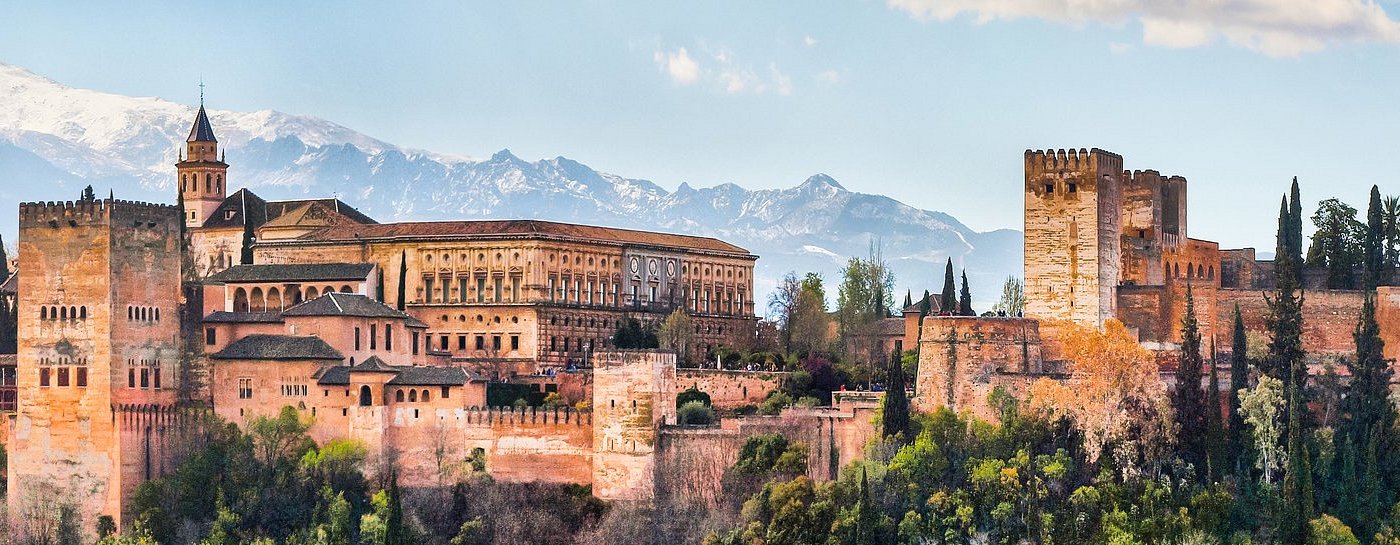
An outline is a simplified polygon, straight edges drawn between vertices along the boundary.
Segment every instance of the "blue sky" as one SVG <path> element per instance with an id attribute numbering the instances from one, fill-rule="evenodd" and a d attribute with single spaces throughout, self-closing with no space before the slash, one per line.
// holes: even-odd
<path id="1" fill-rule="evenodd" d="M 1332 195 L 1361 206 L 1371 183 L 1394 195 L 1400 188 L 1400 3 L 1363 0 L 1183 0 L 1178 2 L 1051 0 L 896 0 L 882 1 L 710 2 L 687 6 L 656 2 L 330 3 L 237 2 L 13 3 L 5 7 L 6 31 L 0 34 L 0 62 L 19 65 L 69 85 L 194 103 L 203 76 L 211 106 L 235 110 L 271 109 L 326 118 L 398 145 L 483 157 L 505 147 L 528 160 L 563 155 L 616 174 L 650 179 L 666 187 L 734 182 L 752 188 L 793 186 L 815 172 L 830 174 L 851 190 L 886 194 L 915 206 L 949 212 L 976 229 L 1021 228 L 1022 153 L 1026 148 L 1099 147 L 1121 153 L 1128 169 L 1155 169 L 1190 179 L 1191 235 L 1233 246 L 1272 248 L 1278 197 L 1292 176 L 1299 176 L 1307 206 Z"/>

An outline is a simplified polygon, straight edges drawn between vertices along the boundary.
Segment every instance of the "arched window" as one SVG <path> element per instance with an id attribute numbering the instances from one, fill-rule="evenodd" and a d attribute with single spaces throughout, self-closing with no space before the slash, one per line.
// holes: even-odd
<path id="1" fill-rule="evenodd" d="M 1215 278 L 1214 269 L 1213 265 L 1209 267 L 1208 272 L 1208 279 L 1212 279 L 1213 280 Z"/>
<path id="2" fill-rule="evenodd" d="M 48 320 L 48 307 L 44 306 L 41 306 L 41 320 Z"/>
<path id="3" fill-rule="evenodd" d="M 416 390 L 410 390 L 408 398 L 409 402 L 416 402 L 418 397 L 417 392 Z"/>
<path id="4" fill-rule="evenodd" d="M 206 173 L 205 180 L 205 192 L 207 193 L 212 192 L 212 178 L 210 174 Z"/>
<path id="5" fill-rule="evenodd" d="M 305 297 L 308 300 L 314 299 L 318 297 L 318 293 L 317 288 L 313 287 L 307 287 Z"/>
<path id="6" fill-rule="evenodd" d="M 321 291 L 322 294 L 325 294 L 334 293 L 335 291 L 333 287 L 328 285 L 329 286 L 324 286 L 322 290 Z"/>
<path id="7" fill-rule="evenodd" d="M 254 287 L 250 294 L 250 310 L 254 312 L 262 312 L 266 311 L 266 300 L 260 287 Z"/>
<path id="8" fill-rule="evenodd" d="M 76 306 L 69 306 L 69 317 L 74 320 L 78 320 L 78 314 Z"/>
<path id="9" fill-rule="evenodd" d="M 182 191 L 188 191 L 188 175 L 182 175 L 181 178 L 182 187 Z"/>
<path id="10" fill-rule="evenodd" d="M 215 191 L 218 192 L 222 191 L 222 175 L 216 175 L 215 180 Z"/>
<path id="11" fill-rule="evenodd" d="M 160 319 L 159 309 L 158 307 L 153 309 L 154 315 L 154 320 L 158 322 Z"/>
<path id="12" fill-rule="evenodd" d="M 425 389 L 421 391 L 421 400 L 424 402 L 428 402 L 430 399 L 430 394 L 429 390 Z"/>
<path id="13" fill-rule="evenodd" d="M 273 287 L 268 289 L 266 298 L 267 298 L 268 311 L 279 311 L 283 309 L 283 305 L 281 293 L 277 288 Z"/>
<path id="14" fill-rule="evenodd" d="M 403 402 L 404 400 L 404 394 L 403 390 L 396 390 L 395 395 L 395 401 L 398 402 Z"/>
<path id="15" fill-rule="evenodd" d="M 81 306 L 79 310 L 79 313 L 80 319 L 85 320 L 87 319 L 87 311 L 85 306 Z"/>
<path id="16" fill-rule="evenodd" d="M 62 320 L 67 320 L 68 316 L 67 309 L 66 307 L 60 307 L 60 315 Z"/>
<path id="17" fill-rule="evenodd" d="M 248 295 L 244 288 L 239 287 L 235 291 L 233 305 L 233 312 L 249 312 L 249 306 Z"/>
<path id="18" fill-rule="evenodd" d="M 371 406 L 373 402 L 372 394 L 369 385 L 363 385 L 360 387 L 359 398 L 359 406 Z"/>
<path id="19" fill-rule="evenodd" d="M 348 285 L 344 285 L 338 290 L 342 293 L 353 293 L 353 289 Z"/>

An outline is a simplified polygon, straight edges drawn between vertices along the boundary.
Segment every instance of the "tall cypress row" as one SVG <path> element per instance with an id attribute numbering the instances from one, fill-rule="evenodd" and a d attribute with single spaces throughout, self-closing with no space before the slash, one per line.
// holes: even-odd
<path id="1" fill-rule="evenodd" d="M 397 299 L 396 303 L 397 309 L 401 311 L 405 310 L 406 294 L 406 280 L 407 276 L 406 249 L 401 255 L 397 289 Z"/>
<path id="2" fill-rule="evenodd" d="M 971 299 L 969 286 L 966 273 L 964 268 L 961 275 L 961 286 L 958 304 L 957 315 L 962 316 L 976 316 L 971 306 Z"/>
<path id="3" fill-rule="evenodd" d="M 1362 312 L 1353 334 L 1356 350 L 1355 358 L 1346 362 L 1351 378 L 1349 392 L 1347 396 L 1342 430 L 1355 445 L 1361 446 L 1369 444 L 1372 434 L 1380 434 L 1381 445 L 1386 445 L 1385 436 L 1396 416 L 1396 409 L 1389 395 L 1392 370 L 1383 356 L 1384 343 L 1379 334 L 1379 327 L 1376 318 L 1376 304 L 1374 294 L 1367 292 L 1364 297 Z"/>
<path id="4" fill-rule="evenodd" d="M 1304 439 L 1303 411 L 1305 407 L 1301 391 L 1301 385 L 1297 381 L 1290 383 L 1288 391 L 1287 456 L 1287 467 L 1283 484 L 1283 492 L 1286 514 L 1281 522 L 1280 532 L 1285 543 L 1303 543 L 1306 535 L 1306 525 L 1314 516 L 1312 469 L 1309 450 Z"/>
<path id="5" fill-rule="evenodd" d="M 1222 468 L 1223 464 L 1220 450 L 1224 445 L 1222 423 L 1222 402 L 1217 367 L 1216 350 L 1214 339 L 1211 340 L 1208 380 L 1206 403 L 1206 442 L 1205 446 L 1207 466 L 1207 477 L 1211 483 L 1223 474 Z"/>
<path id="6" fill-rule="evenodd" d="M 1385 222 L 1381 204 L 1380 194 L 1377 186 L 1373 185 L 1370 192 L 1367 214 L 1367 223 L 1362 246 L 1364 271 L 1363 290 L 1374 290 L 1382 279 L 1385 266 Z"/>
<path id="7" fill-rule="evenodd" d="M 902 433 L 905 440 L 909 440 L 909 427 L 910 421 L 909 402 L 906 396 L 906 382 L 902 362 L 902 355 L 896 350 L 891 355 L 888 371 L 889 384 L 883 399 L 882 422 L 883 436 L 887 437 L 896 436 Z"/>

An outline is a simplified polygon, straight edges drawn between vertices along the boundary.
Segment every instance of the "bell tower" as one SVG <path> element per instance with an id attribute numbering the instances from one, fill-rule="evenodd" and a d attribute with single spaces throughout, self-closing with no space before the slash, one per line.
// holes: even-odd
<path id="1" fill-rule="evenodd" d="M 218 144 L 204 107 L 201 92 L 201 104 L 186 142 L 186 149 L 180 161 L 176 164 L 179 187 L 184 206 L 184 220 L 186 227 L 200 227 L 226 197 L 226 173 L 228 166 L 219 155 Z"/>

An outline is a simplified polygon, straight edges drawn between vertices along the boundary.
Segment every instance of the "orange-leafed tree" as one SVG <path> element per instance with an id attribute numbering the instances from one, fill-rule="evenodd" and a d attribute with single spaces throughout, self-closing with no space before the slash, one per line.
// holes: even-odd
<path id="1" fill-rule="evenodd" d="M 1068 417 L 1084 435 L 1086 454 L 1090 463 L 1096 463 L 1103 454 L 1112 456 L 1117 467 L 1129 471 L 1169 459 L 1172 424 L 1169 404 L 1152 354 L 1143 348 L 1121 322 L 1108 319 L 1101 330 L 1074 324 L 1061 324 L 1057 329 L 1062 332 L 1063 353 L 1068 362 L 1069 380 L 1042 378 L 1031 386 L 1029 408 L 1051 417 Z"/>

